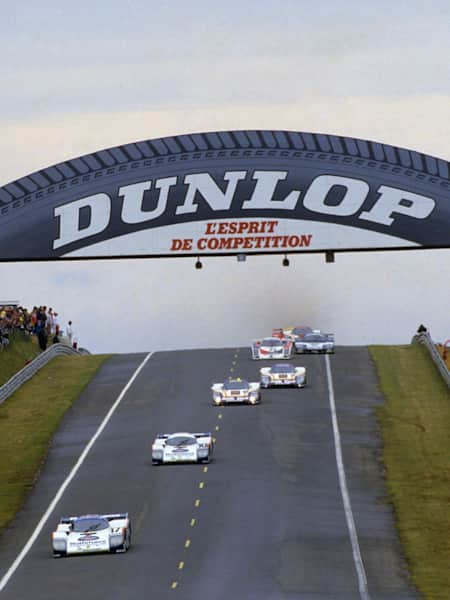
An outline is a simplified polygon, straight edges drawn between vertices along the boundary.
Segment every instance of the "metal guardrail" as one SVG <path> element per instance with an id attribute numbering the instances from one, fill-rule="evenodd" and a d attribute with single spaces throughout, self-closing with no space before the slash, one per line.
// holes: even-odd
<path id="1" fill-rule="evenodd" d="M 50 348 L 44 351 L 7 381 L 4 385 L 0 387 L 0 405 L 22 385 L 27 381 L 38 371 L 56 356 L 65 355 L 80 355 L 91 354 L 83 348 L 76 350 L 66 344 L 58 343 L 52 345 Z"/>
<path id="2" fill-rule="evenodd" d="M 422 331 L 418 331 L 414 336 L 411 343 L 420 343 L 425 345 L 429 352 L 433 361 L 434 361 L 440 372 L 444 380 L 450 389 L 450 372 L 445 362 L 436 347 L 435 343 L 432 339 L 430 334 L 428 330 Z"/>

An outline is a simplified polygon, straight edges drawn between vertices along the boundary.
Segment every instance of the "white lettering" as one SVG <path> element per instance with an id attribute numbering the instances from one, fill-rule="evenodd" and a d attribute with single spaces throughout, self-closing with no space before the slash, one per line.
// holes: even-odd
<path id="1" fill-rule="evenodd" d="M 410 192 L 399 189 L 381 185 L 377 191 L 381 196 L 369 211 L 363 211 L 359 216 L 359 218 L 377 223 L 388 225 L 392 224 L 394 220 L 392 216 L 393 213 L 401 214 L 418 219 L 424 219 L 430 215 L 435 206 L 435 201 L 431 198 L 423 196 Z"/>
<path id="2" fill-rule="evenodd" d="M 176 214 L 196 213 L 198 206 L 197 202 L 194 202 L 197 192 L 201 194 L 212 210 L 216 211 L 229 209 L 235 193 L 236 187 L 238 182 L 246 177 L 247 171 L 233 171 L 224 173 L 224 180 L 229 182 L 226 191 L 223 192 L 208 173 L 201 173 L 185 176 L 184 181 L 189 187 L 183 205 L 176 208 Z"/>
<path id="3" fill-rule="evenodd" d="M 349 216 L 355 214 L 361 207 L 366 198 L 369 191 L 369 185 L 363 181 L 339 176 L 323 175 L 314 179 L 306 193 L 303 201 L 304 207 L 314 212 L 339 216 Z M 342 187 L 346 190 L 339 204 L 335 205 L 326 204 L 325 202 L 330 191 L 337 186 Z"/>
<path id="4" fill-rule="evenodd" d="M 278 182 L 286 179 L 288 171 L 255 171 L 252 178 L 257 181 L 252 196 L 249 200 L 245 200 L 242 205 L 242 209 L 282 209 L 291 210 L 295 209 L 298 200 L 300 195 L 300 191 L 291 191 L 284 200 L 276 201 L 273 200 L 273 195 Z"/>
<path id="5" fill-rule="evenodd" d="M 129 185 L 119 188 L 118 196 L 123 197 L 123 203 L 121 215 L 122 219 L 125 223 L 132 224 L 144 222 L 155 219 L 164 213 L 167 207 L 168 195 L 170 187 L 176 185 L 177 181 L 177 177 L 171 177 L 156 180 L 155 187 L 160 190 L 157 205 L 153 210 L 143 212 L 142 207 L 144 192 L 150 190 L 151 186 L 151 181 L 147 181 Z"/>
<path id="6" fill-rule="evenodd" d="M 54 216 L 59 218 L 59 237 L 53 241 L 53 250 L 65 245 L 99 233 L 105 230 L 109 223 L 111 212 L 111 202 L 109 196 L 104 193 L 101 193 L 86 197 L 64 205 L 59 206 L 54 208 Z M 89 222 L 86 227 L 80 228 L 80 211 L 84 208 L 89 208 Z"/>

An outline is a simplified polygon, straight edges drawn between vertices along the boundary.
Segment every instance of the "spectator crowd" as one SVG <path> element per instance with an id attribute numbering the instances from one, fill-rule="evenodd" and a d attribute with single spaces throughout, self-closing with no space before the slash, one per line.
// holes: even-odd
<path id="1" fill-rule="evenodd" d="M 51 307 L 47 309 L 47 306 L 34 306 L 31 311 L 21 306 L 7 305 L 0 305 L 0 351 L 9 344 L 10 338 L 14 331 L 20 331 L 37 337 L 38 343 L 41 350 L 46 350 L 49 340 L 53 343 L 59 343 L 62 331 L 61 331 L 57 313 Z M 69 343 L 73 346 L 73 332 L 71 320 L 69 321 L 68 330 L 70 329 Z"/>

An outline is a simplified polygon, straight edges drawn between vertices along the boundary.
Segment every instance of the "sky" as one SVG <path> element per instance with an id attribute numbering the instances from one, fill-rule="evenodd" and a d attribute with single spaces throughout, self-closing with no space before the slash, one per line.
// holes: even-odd
<path id="1" fill-rule="evenodd" d="M 213 3 L 200 0 L 61 2 L 43 0 L 38 3 L 0 0 L 0 22 L 2 91 L 0 95 L 0 185 L 63 160 L 116 145 L 174 134 L 237 129 L 278 129 L 346 135 L 408 148 L 450 160 L 450 5 L 447 0 L 379 2 L 345 0 L 308 3 L 299 0 Z M 334 264 L 326 264 L 322 255 L 297 255 L 290 257 L 290 267 L 281 267 L 282 256 L 251 257 L 243 264 L 231 257 L 205 259 L 203 270 L 195 270 L 192 258 L 109 261 L 0 264 L 0 301 L 16 299 L 27 307 L 42 303 L 58 310 L 63 326 L 71 319 L 80 344 L 93 352 L 136 352 L 153 350 L 244 345 L 278 327 L 305 323 L 335 333 L 338 345 L 408 344 L 418 325 L 425 322 L 437 342 L 450 338 L 450 250 L 412 250 L 397 252 L 338 253 Z"/>

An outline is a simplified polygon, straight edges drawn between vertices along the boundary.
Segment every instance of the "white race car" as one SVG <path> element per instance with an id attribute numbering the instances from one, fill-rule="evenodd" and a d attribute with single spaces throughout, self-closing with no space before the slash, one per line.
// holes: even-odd
<path id="1" fill-rule="evenodd" d="M 261 379 L 261 386 L 265 388 L 271 387 L 288 386 L 294 386 L 300 388 L 306 386 L 306 368 L 289 364 L 276 364 L 271 367 L 265 367 L 260 369 Z"/>
<path id="2" fill-rule="evenodd" d="M 211 433 L 182 433 L 164 434 L 159 434 L 154 441 L 152 447 L 152 463 L 155 465 L 167 463 L 184 463 L 188 462 L 203 463 L 209 463 L 211 459 L 213 450 L 213 439 Z"/>
<path id="3" fill-rule="evenodd" d="M 52 548 L 54 557 L 92 553 L 108 552 L 112 553 L 125 552 L 131 547 L 131 524 L 127 513 L 119 513 L 117 514 L 95 515 L 87 515 L 61 518 L 56 530 L 52 534 Z"/>
<path id="4" fill-rule="evenodd" d="M 334 335 L 329 333 L 323 333 L 318 330 L 315 330 L 311 333 L 305 335 L 303 339 L 299 339 L 295 341 L 295 348 L 297 353 L 334 353 Z"/>
<path id="5" fill-rule="evenodd" d="M 263 359 L 290 359 L 294 352 L 294 345 L 293 340 L 289 338 L 268 337 L 262 339 L 254 340 L 252 344 L 252 357 L 254 360 Z"/>
<path id="6" fill-rule="evenodd" d="M 219 405 L 233 403 L 257 404 L 261 401 L 260 392 L 260 384 L 256 382 L 250 382 L 237 378 L 235 379 L 230 379 L 223 383 L 214 383 L 212 387 L 213 395 L 213 405 Z"/>

